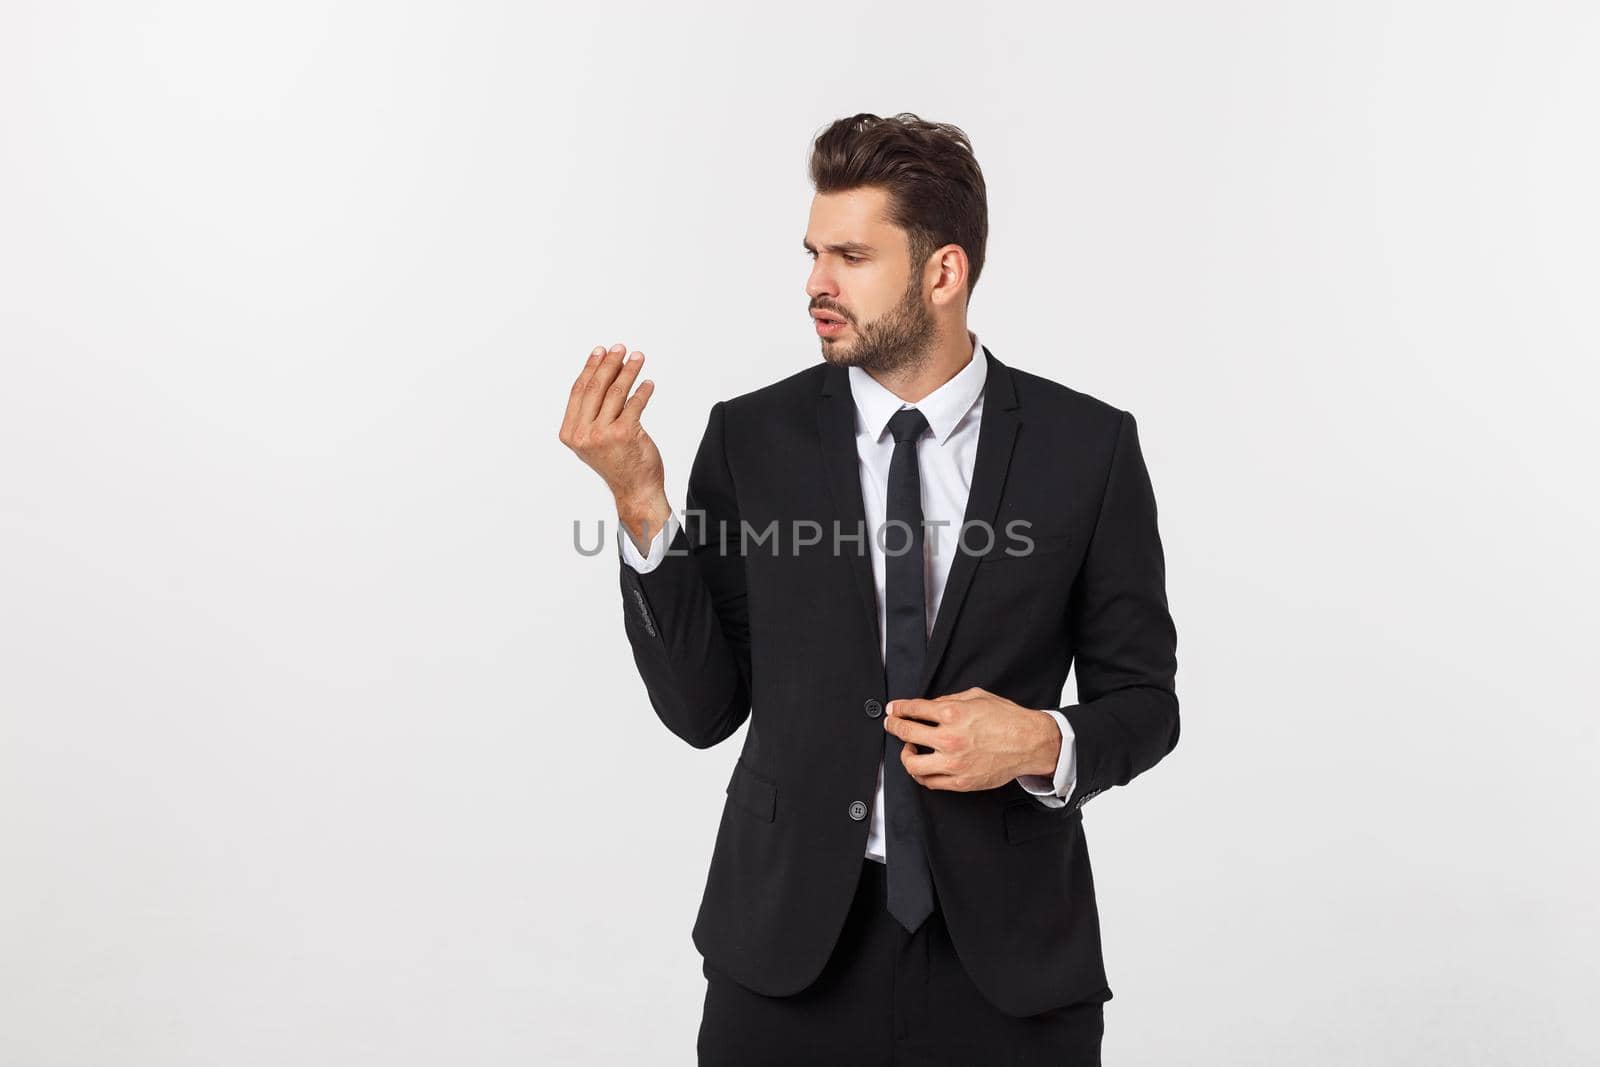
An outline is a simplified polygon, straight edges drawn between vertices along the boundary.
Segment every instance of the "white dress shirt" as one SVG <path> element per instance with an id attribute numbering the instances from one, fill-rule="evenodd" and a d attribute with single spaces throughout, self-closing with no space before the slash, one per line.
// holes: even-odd
<path id="1" fill-rule="evenodd" d="M 856 440 L 867 533 L 876 588 L 881 657 L 886 651 L 886 555 L 877 535 L 885 523 L 888 472 L 894 449 L 894 439 L 887 431 L 890 417 L 902 408 L 916 407 L 930 424 L 916 443 L 925 529 L 925 578 L 927 626 L 931 632 L 957 545 L 957 536 L 965 515 L 980 430 L 987 362 L 975 333 L 969 332 L 974 354 L 960 371 L 914 405 L 901 400 L 858 366 L 847 367 L 856 411 Z M 1052 716 L 1063 737 L 1054 776 L 1022 775 L 1015 781 L 1047 807 L 1063 807 L 1076 784 L 1075 735 L 1065 716 L 1055 709 L 1038 709 Z M 659 565 L 679 523 L 673 513 L 642 556 L 627 533 L 618 531 L 624 560 L 639 573 L 647 573 Z M 865 855 L 882 863 L 886 856 L 883 775 L 880 763 Z M 883 536 L 898 545 L 903 534 L 890 532 Z"/>

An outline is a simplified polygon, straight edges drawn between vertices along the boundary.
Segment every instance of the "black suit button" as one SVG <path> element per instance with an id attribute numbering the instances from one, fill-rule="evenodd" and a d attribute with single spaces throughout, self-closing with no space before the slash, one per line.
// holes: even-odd
<path id="1" fill-rule="evenodd" d="M 871 718 L 877 718 L 883 713 L 883 705 L 878 699 L 867 699 L 864 704 L 864 709 L 867 716 Z"/>
<path id="2" fill-rule="evenodd" d="M 866 817 L 868 812 L 866 803 L 860 800 L 856 800 L 851 803 L 849 809 L 849 814 L 852 819 L 856 821 L 860 821 Z"/>

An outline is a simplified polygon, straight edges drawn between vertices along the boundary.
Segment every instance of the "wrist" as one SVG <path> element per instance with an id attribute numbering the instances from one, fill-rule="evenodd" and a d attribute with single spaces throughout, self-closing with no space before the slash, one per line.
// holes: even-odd
<path id="1" fill-rule="evenodd" d="M 1036 739 L 1027 768 L 1023 773 L 1036 775 L 1046 778 L 1053 778 L 1060 760 L 1062 737 L 1060 728 L 1053 716 L 1042 710 L 1034 710 Z"/>
<path id="2" fill-rule="evenodd" d="M 615 494 L 614 499 L 619 521 L 642 552 L 657 532 L 663 529 L 672 510 L 662 488 L 658 487 L 641 494 Z"/>

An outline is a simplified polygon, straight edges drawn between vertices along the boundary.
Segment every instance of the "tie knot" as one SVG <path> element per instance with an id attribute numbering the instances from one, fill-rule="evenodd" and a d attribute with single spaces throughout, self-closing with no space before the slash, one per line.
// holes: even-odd
<path id="1" fill-rule="evenodd" d="M 927 418 L 917 408 L 908 408 L 897 411 L 889 420 L 888 425 L 895 441 L 898 444 L 916 440 L 928 426 Z"/>

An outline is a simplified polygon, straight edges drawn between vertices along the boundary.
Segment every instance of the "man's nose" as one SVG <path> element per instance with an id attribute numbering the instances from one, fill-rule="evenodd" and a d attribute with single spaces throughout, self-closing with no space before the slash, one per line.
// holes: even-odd
<path id="1" fill-rule="evenodd" d="M 820 263 L 813 265 L 805 287 L 808 296 L 813 300 L 820 296 L 837 297 L 837 289 L 828 271 Z"/>

